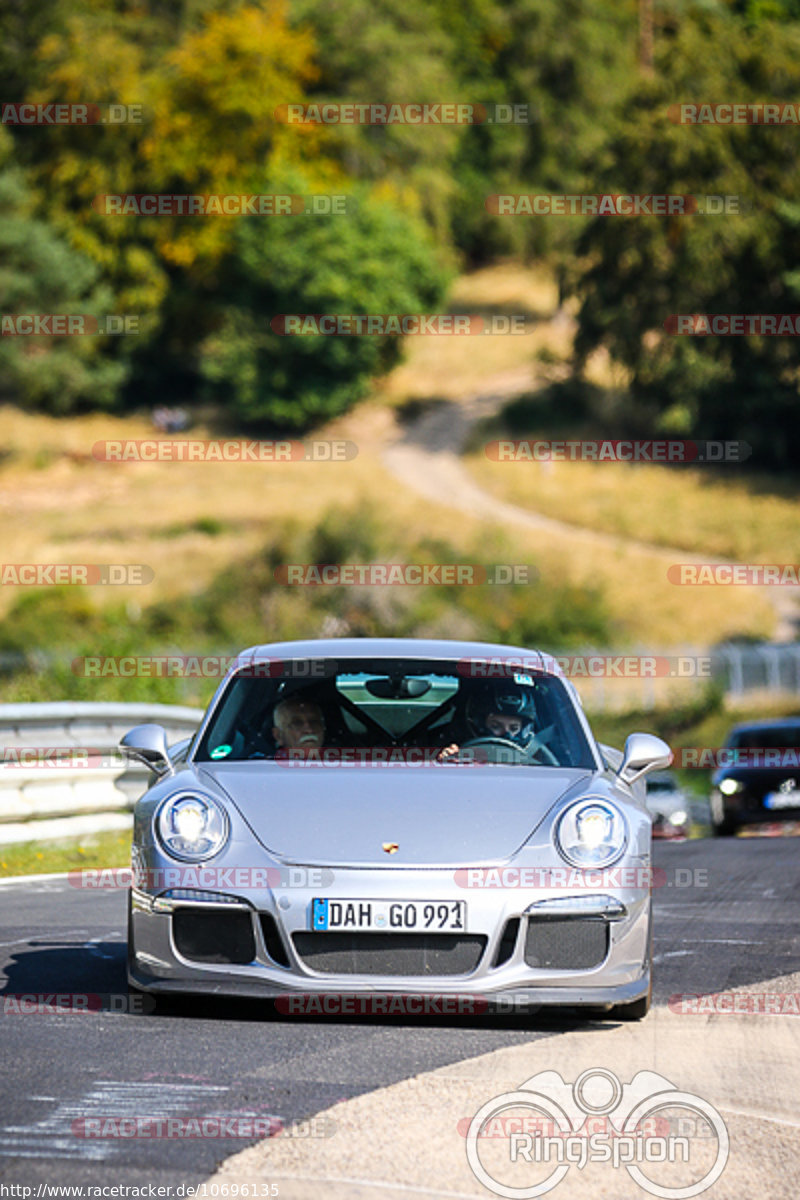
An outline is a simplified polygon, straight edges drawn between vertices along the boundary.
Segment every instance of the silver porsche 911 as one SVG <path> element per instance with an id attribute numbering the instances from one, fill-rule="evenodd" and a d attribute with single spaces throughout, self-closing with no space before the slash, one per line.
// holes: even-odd
<path id="1" fill-rule="evenodd" d="M 392 998 L 416 997 L 404 1011 L 533 1011 L 542 1005 L 589 1006 L 629 1020 L 645 1016 L 651 991 L 651 820 L 644 801 L 644 775 L 671 762 L 667 744 L 650 734 L 631 733 L 622 752 L 596 743 L 574 688 L 550 657 L 524 648 L 439 640 L 337 639 L 262 645 L 241 653 L 218 689 L 193 740 L 170 749 L 160 726 L 137 726 L 120 743 L 126 754 L 148 764 L 157 777 L 138 802 L 135 813 L 128 949 L 130 984 L 149 993 L 247 995 L 273 999 L 280 1012 L 393 1012 Z"/>

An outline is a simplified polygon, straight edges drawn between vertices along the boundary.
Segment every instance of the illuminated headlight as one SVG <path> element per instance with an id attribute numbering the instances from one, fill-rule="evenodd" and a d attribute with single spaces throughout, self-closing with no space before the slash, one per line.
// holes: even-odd
<path id="1" fill-rule="evenodd" d="M 741 781 L 729 778 L 724 778 L 719 784 L 719 791 L 725 795 L 732 795 L 744 789 L 744 785 Z"/>
<path id="2" fill-rule="evenodd" d="M 155 822 L 159 840 L 169 855 L 182 861 L 197 862 L 213 856 L 223 847 L 228 838 L 229 830 L 227 817 L 222 808 L 208 797 L 184 794 L 167 799 L 158 811 Z"/>
<path id="3" fill-rule="evenodd" d="M 683 810 L 679 810 L 668 816 L 668 822 L 675 826 L 680 826 L 686 823 L 687 819 L 687 813 Z"/>
<path id="4" fill-rule="evenodd" d="M 624 852 L 627 842 L 627 828 L 622 814 L 612 803 L 599 799 L 586 799 L 578 802 L 567 808 L 558 822 L 555 833 L 556 846 L 564 858 L 577 867 L 605 867 L 616 861 Z"/>

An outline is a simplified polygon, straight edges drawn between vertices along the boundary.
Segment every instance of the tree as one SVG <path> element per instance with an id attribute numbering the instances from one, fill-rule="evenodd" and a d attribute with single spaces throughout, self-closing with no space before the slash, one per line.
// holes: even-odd
<path id="1" fill-rule="evenodd" d="M 32 215 L 32 200 L 21 169 L 6 164 L 0 168 L 0 306 L 3 327 L 0 338 L 0 376 L 4 400 L 12 400 L 63 415 L 77 409 L 110 407 L 127 372 L 126 362 L 109 352 L 106 338 L 93 336 L 54 336 L 51 332 L 30 335 L 15 332 L 17 316 L 76 314 L 99 318 L 109 311 L 110 290 L 99 281 L 99 270 L 88 257 L 70 248 L 54 230 Z"/>
<path id="2" fill-rule="evenodd" d="M 266 228 L 263 220 L 253 216 L 240 223 L 235 234 L 235 252 L 226 263 L 219 287 L 225 298 L 218 312 L 218 326 L 201 347 L 200 363 L 208 397 L 220 401 L 244 422 L 300 429 L 343 412 L 366 393 L 370 378 L 389 369 L 400 357 L 398 338 L 369 336 L 283 336 L 272 329 L 272 319 L 287 314 L 339 314 L 432 312 L 442 301 L 448 276 L 424 223 L 370 197 L 365 189 L 347 199 L 352 211 L 344 215 L 301 215 L 276 219 Z M 299 191 L 296 179 L 288 190 Z"/>
<path id="3" fill-rule="evenodd" d="M 664 326 L 671 314 L 792 313 L 798 311 L 800 246 L 800 165 L 795 126 L 721 125 L 680 125 L 668 119 L 669 106 L 698 99 L 795 102 L 800 86 L 800 29 L 764 23 L 744 34 L 741 20 L 728 14 L 687 15 L 669 38 L 660 38 L 655 80 L 643 82 L 612 129 L 594 191 L 692 195 L 735 196 L 741 212 L 663 216 L 600 216 L 591 221 L 580 241 L 581 269 L 576 289 L 581 301 L 576 349 L 579 372 L 589 355 L 602 345 L 630 374 L 630 393 L 624 410 L 627 428 L 750 442 L 760 466 L 793 466 L 792 433 L 800 433 L 797 339 L 759 336 L 701 337 L 671 335 Z"/>

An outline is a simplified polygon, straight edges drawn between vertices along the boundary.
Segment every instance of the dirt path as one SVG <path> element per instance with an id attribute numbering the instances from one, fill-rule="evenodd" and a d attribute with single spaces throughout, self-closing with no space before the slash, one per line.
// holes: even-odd
<path id="1" fill-rule="evenodd" d="M 727 560 L 698 555 L 680 548 L 645 542 L 576 525 L 503 501 L 481 487 L 472 477 L 460 456 L 472 427 L 479 421 L 495 413 L 511 398 L 537 385 L 531 369 L 500 375 L 492 389 L 466 397 L 463 401 L 439 403 L 409 424 L 383 452 L 383 461 L 395 478 L 427 499 L 478 518 L 540 531 L 563 539 L 577 552 L 587 544 L 614 552 L 654 558 L 665 563 L 719 563 Z M 763 589 L 776 615 L 775 641 L 794 641 L 800 625 L 800 606 L 790 587 L 768 586 Z"/>

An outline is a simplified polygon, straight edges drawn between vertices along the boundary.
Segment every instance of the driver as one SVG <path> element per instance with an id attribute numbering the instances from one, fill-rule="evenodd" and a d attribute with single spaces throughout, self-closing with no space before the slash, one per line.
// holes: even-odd
<path id="1" fill-rule="evenodd" d="M 528 690 L 513 682 L 497 681 L 468 698 L 466 709 L 466 721 L 473 738 L 497 737 L 512 742 L 525 751 L 533 735 L 536 712 L 532 696 Z"/>
<path id="2" fill-rule="evenodd" d="M 512 743 L 523 751 L 527 751 L 534 734 L 534 724 L 536 716 L 534 701 L 529 691 L 512 682 L 496 681 L 470 696 L 466 704 L 465 717 L 471 740 L 498 738 Z M 440 752 L 439 759 L 446 759 L 459 752 L 460 746 L 452 742 Z"/>
<path id="3" fill-rule="evenodd" d="M 274 709 L 272 734 L 277 746 L 282 749 L 314 749 L 322 746 L 325 738 L 325 721 L 321 708 L 317 703 L 297 697 L 289 697 L 278 702 Z"/>

